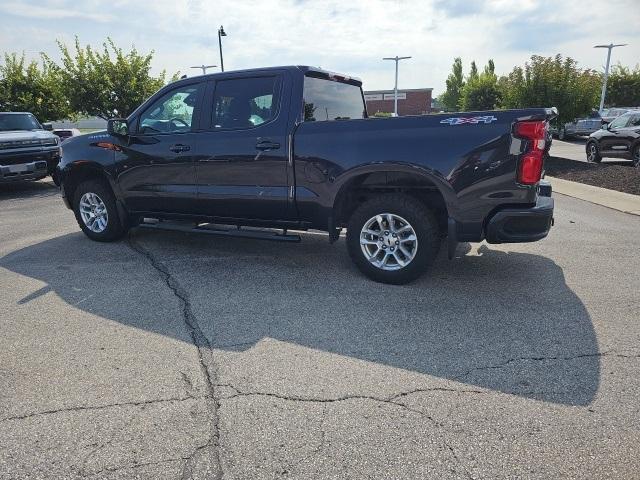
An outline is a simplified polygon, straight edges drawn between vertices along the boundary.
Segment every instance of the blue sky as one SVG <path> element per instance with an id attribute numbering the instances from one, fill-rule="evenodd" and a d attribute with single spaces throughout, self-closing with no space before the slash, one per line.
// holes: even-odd
<path id="1" fill-rule="evenodd" d="M 3 0 L 0 4 L 0 50 L 7 52 L 24 52 L 28 58 L 37 58 L 40 50 L 57 58 L 56 39 L 70 44 L 76 34 L 83 43 L 98 45 L 109 35 L 120 46 L 127 47 L 133 44 L 141 51 L 155 50 L 154 70 L 195 74 L 189 67 L 198 64 L 219 64 L 216 32 L 219 25 L 223 25 L 229 36 L 223 39 L 226 70 L 272 65 L 309 64 L 357 76 L 363 79 L 367 89 L 393 88 L 393 63 L 380 60 L 384 56 L 410 55 L 414 58 L 401 63 L 400 88 L 434 87 L 436 94 L 442 91 L 454 57 L 461 56 L 466 67 L 474 58 L 481 67 L 490 57 L 495 60 L 497 73 L 507 73 L 515 64 L 522 65 L 532 54 L 549 55 L 560 53 L 574 57 L 582 66 L 602 70 L 606 51 L 592 48 L 595 44 L 615 42 L 631 45 L 614 50 L 613 61 L 633 66 L 640 62 L 640 0 L 385 0 L 264 0 L 260 1 L 228 0 L 108 0 Z"/>

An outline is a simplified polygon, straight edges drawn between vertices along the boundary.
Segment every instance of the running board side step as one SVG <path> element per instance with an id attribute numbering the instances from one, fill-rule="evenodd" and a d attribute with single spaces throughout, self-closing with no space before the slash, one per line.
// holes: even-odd
<path id="1" fill-rule="evenodd" d="M 269 230 L 247 230 L 240 227 L 234 228 L 218 228 L 211 224 L 201 224 L 194 226 L 191 224 L 163 221 L 145 222 L 138 224 L 139 227 L 148 229 L 178 231 L 189 233 L 199 233 L 222 236 L 247 238 L 286 242 L 300 242 L 302 238 L 298 235 L 287 234 L 285 229 L 282 234 Z"/>

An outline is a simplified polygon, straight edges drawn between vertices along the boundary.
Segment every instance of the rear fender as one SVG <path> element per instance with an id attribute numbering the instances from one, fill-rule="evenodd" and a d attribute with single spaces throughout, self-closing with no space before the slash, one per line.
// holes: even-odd
<path id="1" fill-rule="evenodd" d="M 425 168 L 416 165 L 393 163 L 367 165 L 355 168 L 343 173 L 340 177 L 336 178 L 334 182 L 336 192 L 332 200 L 333 212 L 335 216 L 335 210 L 340 204 L 353 182 L 359 177 L 373 173 L 381 172 L 394 172 L 405 173 L 427 180 L 435 186 L 443 197 L 449 216 L 455 216 L 457 209 L 457 198 L 455 192 L 445 178 L 437 173 Z"/>

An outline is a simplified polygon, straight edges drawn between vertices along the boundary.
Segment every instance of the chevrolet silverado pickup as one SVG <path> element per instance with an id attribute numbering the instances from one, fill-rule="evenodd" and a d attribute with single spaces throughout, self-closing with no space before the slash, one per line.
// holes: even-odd
<path id="1" fill-rule="evenodd" d="M 347 249 L 356 266 L 374 281 L 403 284 L 420 276 L 434 259 L 445 236 L 450 259 L 458 242 L 529 242 L 545 238 L 552 224 L 553 208 L 550 187 L 541 180 L 548 143 L 548 126 L 556 110 L 540 108 L 368 119 L 360 79 L 305 66 L 288 66 L 219 73 L 178 80 L 161 89 L 125 119 L 109 119 L 107 131 L 67 139 L 56 175 L 66 206 L 72 210 L 83 233 L 97 242 L 118 240 L 131 226 L 292 241 L 301 239 L 290 230 L 324 230 L 332 243 L 346 227 Z"/>
<path id="2" fill-rule="evenodd" d="M 60 158 L 59 138 L 48 130 L 38 121 L 31 113 L 23 112 L 0 112 L 0 183 L 23 180 L 37 180 L 52 174 Z"/>

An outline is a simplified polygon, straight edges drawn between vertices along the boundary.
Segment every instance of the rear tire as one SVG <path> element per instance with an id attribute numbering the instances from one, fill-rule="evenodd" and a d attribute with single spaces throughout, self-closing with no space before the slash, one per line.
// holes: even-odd
<path id="1" fill-rule="evenodd" d="M 92 240 L 103 242 L 110 242 L 119 239 L 127 232 L 122 225 L 116 205 L 115 197 L 109 187 L 99 180 L 87 180 L 78 185 L 74 193 L 73 210 L 78 224 L 84 233 Z"/>
<path id="2" fill-rule="evenodd" d="M 389 194 L 376 197 L 361 204 L 352 214 L 347 227 L 347 244 L 349 255 L 360 271 L 376 282 L 401 285 L 410 282 L 421 276 L 436 257 L 440 246 L 440 237 L 438 223 L 434 214 L 423 204 L 412 197 L 400 194 Z"/>
<path id="3" fill-rule="evenodd" d="M 558 139 L 561 140 L 565 140 L 566 138 L 566 132 L 565 128 L 560 128 L 558 132 Z"/>
<path id="4" fill-rule="evenodd" d="M 587 161 L 594 163 L 600 163 L 602 159 L 600 155 L 598 146 L 596 141 L 591 141 L 587 143 L 586 147 Z"/>

